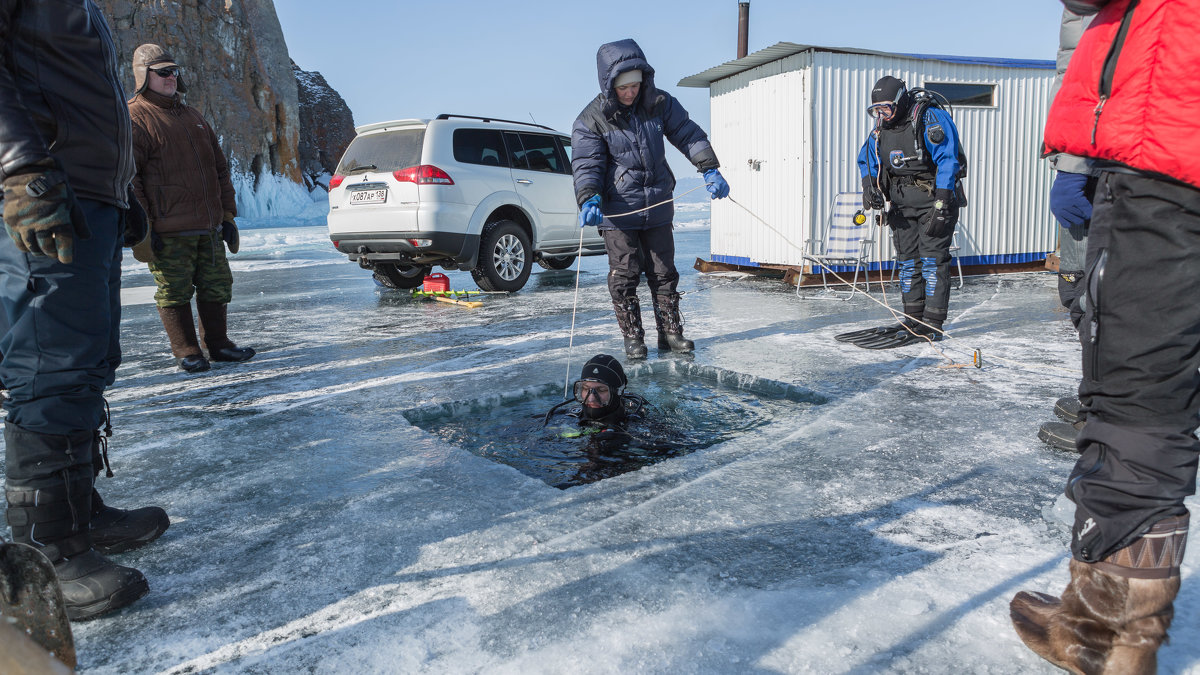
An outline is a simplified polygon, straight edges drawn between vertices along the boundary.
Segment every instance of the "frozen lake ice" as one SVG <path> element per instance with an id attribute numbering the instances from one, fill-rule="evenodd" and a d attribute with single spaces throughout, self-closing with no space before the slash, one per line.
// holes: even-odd
<path id="1" fill-rule="evenodd" d="M 1058 497 L 1075 456 L 1049 449 L 1035 438 L 1057 398 L 1075 390 L 1080 352 L 1049 273 L 972 278 L 952 295 L 946 342 L 879 353 L 834 342 L 837 332 L 892 322 L 886 311 L 867 299 L 833 300 L 771 280 L 698 275 L 690 264 L 708 253 L 708 229 L 693 226 L 676 232 L 686 333 L 698 343 L 693 363 L 810 389 L 826 401 L 801 411 L 774 411 L 770 422 L 692 453 L 598 482 L 562 490 L 445 441 L 406 420 L 404 411 L 559 383 L 594 353 L 622 354 L 600 257 L 583 260 L 573 348 L 569 351 L 575 272 L 536 272 L 523 291 L 470 310 L 378 288 L 367 274 L 332 250 L 322 226 L 245 227 L 230 311 L 231 337 L 260 353 L 245 364 L 216 364 L 207 374 L 183 375 L 170 357 L 144 265 L 125 261 L 124 363 L 109 395 L 116 432 L 110 453 L 116 476 L 98 480 L 106 501 L 118 506 L 163 505 L 174 522 L 159 542 L 114 558 L 144 571 L 151 594 L 123 611 L 75 627 L 82 673 L 555 673 L 1058 673 L 1022 645 L 1009 625 L 1007 602 L 1021 588 L 1058 594 L 1065 585 L 1069 511 Z M 1159 652 L 1162 673 L 1199 673 L 1200 545 L 1188 550 L 1171 643 Z M 454 272 L 453 288 L 474 288 L 468 273 Z M 984 367 L 960 367 L 979 349 Z"/>

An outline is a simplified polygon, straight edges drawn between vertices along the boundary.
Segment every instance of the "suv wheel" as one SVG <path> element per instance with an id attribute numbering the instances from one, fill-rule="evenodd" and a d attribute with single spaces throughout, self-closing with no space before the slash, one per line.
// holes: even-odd
<path id="1" fill-rule="evenodd" d="M 503 220 L 489 224 L 482 233 L 478 266 L 472 270 L 472 276 L 481 290 L 514 292 L 520 290 L 526 283 L 531 271 L 532 255 L 529 237 L 522 228 L 513 221 Z"/>
<path id="2" fill-rule="evenodd" d="M 382 263 L 375 263 L 373 277 L 382 285 L 388 288 L 405 290 L 416 288 L 423 283 L 424 277 L 428 275 L 432 268 L 427 266 L 404 265 Z"/>
<path id="3" fill-rule="evenodd" d="M 563 255 L 561 256 L 544 256 L 538 259 L 538 264 L 545 269 L 550 270 L 564 270 L 569 268 L 574 262 L 577 256 L 575 255 Z"/>

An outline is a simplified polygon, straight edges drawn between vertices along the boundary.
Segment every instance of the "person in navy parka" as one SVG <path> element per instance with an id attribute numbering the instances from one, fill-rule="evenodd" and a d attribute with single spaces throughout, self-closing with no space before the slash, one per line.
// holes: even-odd
<path id="1" fill-rule="evenodd" d="M 695 344 L 683 337 L 672 231 L 674 177 L 666 160 L 664 136 L 703 173 L 712 198 L 725 198 L 730 188 L 718 171 L 719 162 L 706 135 L 674 97 L 654 86 L 654 72 L 635 40 L 627 39 L 602 45 L 597 52 L 597 68 L 601 93 L 586 106 L 574 123 L 572 133 L 572 167 L 576 197 L 581 207 L 580 226 L 597 225 L 605 239 L 610 265 L 608 284 L 628 358 L 638 359 L 647 356 L 636 288 L 644 270 L 654 303 L 659 348 L 691 353 Z"/>

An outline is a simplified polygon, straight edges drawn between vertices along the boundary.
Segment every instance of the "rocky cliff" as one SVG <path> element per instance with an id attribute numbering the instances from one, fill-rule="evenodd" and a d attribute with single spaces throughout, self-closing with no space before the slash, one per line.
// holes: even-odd
<path id="1" fill-rule="evenodd" d="M 249 207 L 255 197 L 245 192 L 279 194 L 279 185 L 306 183 L 301 158 L 301 141 L 307 131 L 301 112 L 297 78 L 272 0 L 96 0 L 107 15 L 117 43 L 121 73 L 128 94 L 133 95 L 132 54 L 138 45 L 150 42 L 166 47 L 183 67 L 183 77 L 189 89 L 184 101 L 200 110 L 214 128 L 237 176 L 234 183 L 239 193 L 239 212 L 244 202 Z M 341 150 L 328 150 L 317 142 L 314 156 L 334 154 L 332 161 L 336 162 Z M 320 116 L 311 116 L 316 129 L 332 129 Z M 261 183 L 268 178 L 275 185 L 268 191 Z M 282 211 L 287 208 L 272 209 L 268 203 L 266 212 Z"/>
<path id="2" fill-rule="evenodd" d="M 298 85 L 300 120 L 300 133 L 299 154 L 301 169 L 306 176 L 315 176 L 321 173 L 333 173 L 339 159 L 355 136 L 353 115 L 343 98 L 331 87 L 319 72 L 302 70 L 293 61 L 292 65 Z"/>

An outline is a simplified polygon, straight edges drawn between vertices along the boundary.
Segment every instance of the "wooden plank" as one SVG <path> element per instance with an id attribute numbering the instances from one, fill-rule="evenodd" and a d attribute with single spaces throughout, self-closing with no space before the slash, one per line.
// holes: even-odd
<path id="1" fill-rule="evenodd" d="M 476 301 L 460 300 L 439 295 L 434 297 L 435 300 L 442 302 L 453 304 L 470 308 L 475 308 L 482 307 L 484 303 L 481 301 Z"/>

